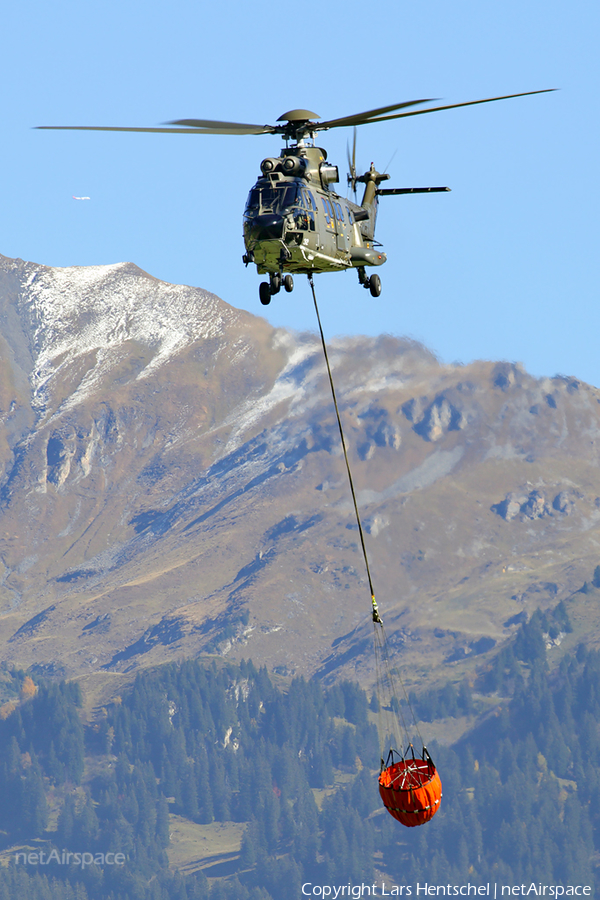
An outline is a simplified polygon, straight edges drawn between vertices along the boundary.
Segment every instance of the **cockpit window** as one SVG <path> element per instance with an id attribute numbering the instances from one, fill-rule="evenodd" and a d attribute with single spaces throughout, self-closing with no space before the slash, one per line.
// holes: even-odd
<path id="1" fill-rule="evenodd" d="M 299 200 L 299 186 L 294 183 L 284 183 L 276 186 L 254 187 L 250 192 L 246 206 L 246 213 L 253 214 L 265 212 L 282 212 L 283 210 L 298 204 Z"/>
<path id="2" fill-rule="evenodd" d="M 305 204 L 306 209 L 312 210 L 317 213 L 317 206 L 314 198 L 310 190 L 306 189 L 303 192 Z"/>
<path id="3" fill-rule="evenodd" d="M 260 189 L 253 188 L 249 193 L 246 205 L 246 211 L 255 210 L 259 209 L 260 203 Z"/>

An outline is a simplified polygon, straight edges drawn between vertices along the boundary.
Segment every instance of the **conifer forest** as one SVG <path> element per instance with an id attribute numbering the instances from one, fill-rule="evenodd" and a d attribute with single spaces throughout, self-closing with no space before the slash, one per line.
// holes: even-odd
<path id="1" fill-rule="evenodd" d="M 250 660 L 234 666 L 221 660 L 192 660 L 141 672 L 128 689 L 88 724 L 81 715 L 82 697 L 78 684 L 33 678 L 18 670 L 3 670 L 2 686 L 11 696 L 0 709 L 0 838 L 4 864 L 0 869 L 0 900 L 261 900 L 301 899 L 303 885 L 385 885 L 444 884 L 576 884 L 593 886 L 600 845 L 600 653 L 580 646 L 553 668 L 547 663 L 546 636 L 570 630 L 568 611 L 563 602 L 551 611 L 535 613 L 469 683 L 450 684 L 409 697 L 427 733 L 427 722 L 472 715 L 475 725 L 453 744 L 427 744 L 444 782 L 441 810 L 427 826 L 405 829 L 383 811 L 377 788 L 380 752 L 377 728 L 377 701 L 349 680 L 331 687 L 299 678 L 278 685 Z M 169 865 L 170 824 L 176 816 L 196 824 L 238 823 L 242 847 L 217 863 L 184 873 Z"/>

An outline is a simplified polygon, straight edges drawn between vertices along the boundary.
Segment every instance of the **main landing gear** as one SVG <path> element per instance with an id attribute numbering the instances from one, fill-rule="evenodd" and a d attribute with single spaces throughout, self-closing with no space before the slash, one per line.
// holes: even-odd
<path id="1" fill-rule="evenodd" d="M 270 304 L 272 296 L 278 293 L 283 285 L 286 292 L 292 292 L 294 285 L 292 274 L 287 274 L 283 276 L 278 272 L 269 274 L 270 282 L 262 282 L 259 286 L 259 295 L 261 304 L 266 306 Z"/>
<path id="2" fill-rule="evenodd" d="M 369 278 L 366 274 L 364 267 L 357 267 L 359 283 L 366 289 L 369 289 L 372 296 L 376 297 L 380 296 L 382 288 L 380 277 L 376 274 L 372 274 Z"/>
<path id="3" fill-rule="evenodd" d="M 287 293 L 293 291 L 294 283 L 292 275 L 288 273 L 283 276 L 281 272 L 269 273 L 269 282 L 262 282 L 259 286 L 259 296 L 261 304 L 265 306 L 270 304 L 272 296 L 278 293 L 283 287 Z M 379 297 L 381 293 L 382 287 L 381 280 L 378 274 L 373 274 L 369 277 L 366 273 L 364 267 L 358 267 L 357 270 L 359 282 L 365 289 L 368 289 L 373 297 Z"/>

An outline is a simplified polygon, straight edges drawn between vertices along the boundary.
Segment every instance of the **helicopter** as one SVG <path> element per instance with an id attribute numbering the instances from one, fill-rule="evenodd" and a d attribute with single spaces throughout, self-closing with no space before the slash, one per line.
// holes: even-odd
<path id="1" fill-rule="evenodd" d="M 191 134 L 250 135 L 266 134 L 282 136 L 286 144 L 278 157 L 266 157 L 260 164 L 260 176 L 248 195 L 243 218 L 244 253 L 242 260 L 245 265 L 255 264 L 258 272 L 270 278 L 259 285 L 260 303 L 268 305 L 281 288 L 290 293 L 294 286 L 293 275 L 340 271 L 356 268 L 359 283 L 376 298 L 381 294 L 381 280 L 377 272 L 367 276 L 366 268 L 382 266 L 387 258 L 380 243 L 374 239 L 379 196 L 450 191 L 449 187 L 395 188 L 379 187 L 391 176 L 377 171 L 374 164 L 361 176 L 356 173 L 356 126 L 393 120 L 411 116 L 548 92 L 555 89 L 544 89 L 415 110 L 408 108 L 435 102 L 432 98 L 408 101 L 334 119 L 319 121 L 320 115 L 305 109 L 293 109 L 280 116 L 276 125 L 261 125 L 202 119 L 180 119 L 155 127 L 97 126 L 39 126 L 39 129 L 113 131 Z M 354 201 L 343 197 L 331 187 L 339 183 L 339 168 L 328 162 L 326 150 L 314 144 L 319 131 L 348 126 L 355 128 L 352 152 L 348 149 L 348 184 L 354 195 Z M 365 185 L 361 203 L 356 202 L 357 184 Z"/>
<path id="2" fill-rule="evenodd" d="M 448 191 L 448 187 L 383 189 L 378 186 L 391 176 L 377 171 L 373 163 L 364 175 L 358 176 L 356 168 L 356 128 L 354 134 L 352 157 L 348 152 L 348 182 L 355 196 L 358 182 L 366 185 L 360 205 L 336 193 L 331 186 L 339 182 L 339 168 L 327 162 L 327 153 L 323 148 L 314 146 L 314 131 L 309 136 L 301 129 L 316 126 L 310 119 L 320 118 L 309 110 L 296 109 L 283 114 L 278 121 L 284 121 L 296 136 L 292 146 L 286 145 L 278 158 L 265 158 L 261 164 L 261 175 L 249 194 L 244 213 L 244 239 L 246 251 L 242 258 L 245 265 L 255 263 L 259 274 L 269 274 L 269 282 L 260 283 L 259 295 L 262 305 L 268 305 L 282 285 L 287 292 L 293 290 L 293 273 L 308 274 L 356 268 L 360 282 L 375 298 L 381 294 L 381 279 L 377 273 L 367 276 L 365 266 L 381 266 L 387 258 L 375 236 L 378 197 L 385 194 Z"/>

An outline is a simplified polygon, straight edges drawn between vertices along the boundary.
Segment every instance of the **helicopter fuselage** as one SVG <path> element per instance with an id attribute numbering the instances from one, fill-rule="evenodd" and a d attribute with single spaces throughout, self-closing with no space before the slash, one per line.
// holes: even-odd
<path id="1" fill-rule="evenodd" d="M 338 169 L 326 162 L 326 152 L 320 148 L 300 144 L 283 150 L 280 157 L 264 159 L 261 165 L 261 175 L 249 194 L 244 214 L 245 263 L 255 263 L 259 274 L 288 273 L 305 274 L 382 265 L 386 260 L 386 256 L 374 239 L 378 200 L 376 190 L 379 181 L 387 177 L 373 171 L 374 178 L 366 183 L 362 206 L 335 193 L 331 186 L 339 181 Z"/>

